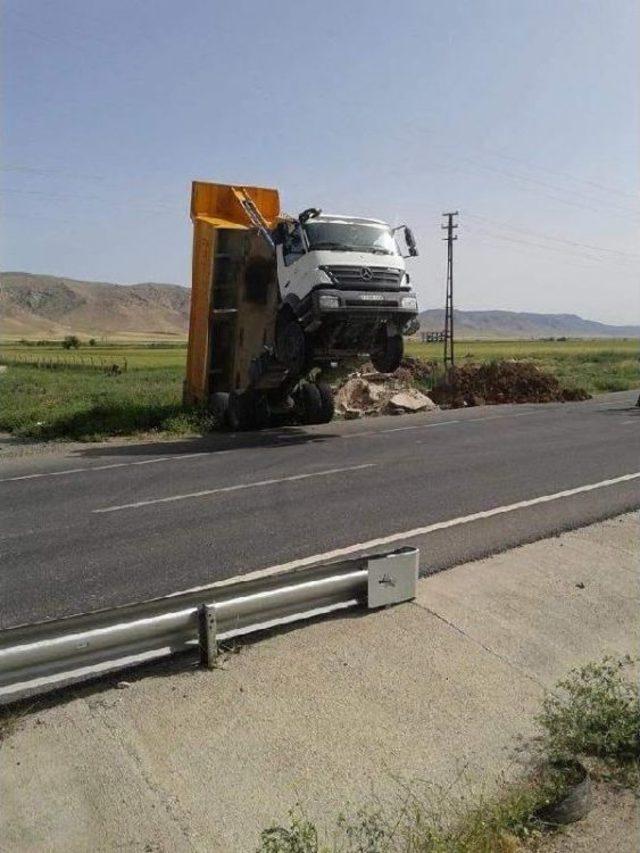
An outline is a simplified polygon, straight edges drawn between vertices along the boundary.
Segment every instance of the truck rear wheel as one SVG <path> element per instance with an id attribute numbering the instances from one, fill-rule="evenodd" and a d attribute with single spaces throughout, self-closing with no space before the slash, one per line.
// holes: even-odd
<path id="1" fill-rule="evenodd" d="M 329 384 L 325 382 L 318 382 L 317 387 L 320 395 L 321 405 L 321 419 L 318 423 L 329 423 L 334 417 L 335 408 L 333 390 Z"/>
<path id="2" fill-rule="evenodd" d="M 236 391 L 232 391 L 229 395 L 228 403 L 226 413 L 227 424 L 232 431 L 242 431 L 251 429 L 254 425 L 254 409 L 252 397 L 251 393 L 244 393 Z"/>
<path id="3" fill-rule="evenodd" d="M 299 388 L 296 397 L 298 412 L 301 422 L 306 425 L 316 424 L 321 422 L 322 410 L 322 400 L 318 386 L 310 382 L 303 382 Z"/>
<path id="4" fill-rule="evenodd" d="M 224 425 L 228 420 L 227 415 L 229 403 L 229 393 L 223 392 L 216 392 L 211 395 L 209 403 L 209 407 L 218 426 Z"/>
<path id="5" fill-rule="evenodd" d="M 306 425 L 329 423 L 332 419 L 334 414 L 334 402 L 332 388 L 326 383 L 322 382 L 318 383 L 305 382 L 300 385 L 296 395 L 296 400 L 298 415 L 302 423 Z"/>
<path id="6" fill-rule="evenodd" d="M 383 329 L 374 349 L 371 353 L 371 361 L 378 372 L 383 373 L 393 373 L 400 365 L 403 357 L 404 349 L 403 339 L 402 335 L 398 334 L 390 336 L 386 334 L 386 330 Z"/>
<path id="7" fill-rule="evenodd" d="M 271 415 L 268 402 L 264 394 L 254 392 L 253 397 L 253 428 L 259 430 L 269 428 L 271 420 Z"/>

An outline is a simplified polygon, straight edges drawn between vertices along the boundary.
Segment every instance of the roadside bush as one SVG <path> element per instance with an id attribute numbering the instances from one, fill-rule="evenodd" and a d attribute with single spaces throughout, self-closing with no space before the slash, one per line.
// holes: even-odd
<path id="1" fill-rule="evenodd" d="M 74 335 L 69 335 L 64 338 L 62 342 L 62 347 L 67 350 L 74 349 L 78 349 L 80 346 L 80 342 L 78 337 Z"/>
<path id="2" fill-rule="evenodd" d="M 601 758 L 609 770 L 624 778 L 637 778 L 640 756 L 640 698 L 638 684 L 626 677 L 625 673 L 634 663 L 629 657 L 617 660 L 608 657 L 599 663 L 591 663 L 579 669 L 572 670 L 566 678 L 558 683 L 557 690 L 546 697 L 538 721 L 543 730 L 542 749 L 551 760 L 565 761 L 574 758 Z"/>

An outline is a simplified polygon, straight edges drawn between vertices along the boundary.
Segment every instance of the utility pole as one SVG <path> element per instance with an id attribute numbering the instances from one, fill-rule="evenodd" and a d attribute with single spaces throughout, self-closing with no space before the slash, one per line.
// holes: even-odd
<path id="1" fill-rule="evenodd" d="M 454 232 L 458 227 L 453 218 L 458 216 L 458 211 L 443 213 L 447 223 L 441 226 L 442 230 L 446 230 L 447 235 L 445 239 L 447 243 L 447 275 L 445 309 L 444 350 L 444 363 L 445 371 L 450 367 L 454 367 L 454 328 L 453 305 L 453 241 L 458 239 Z"/>

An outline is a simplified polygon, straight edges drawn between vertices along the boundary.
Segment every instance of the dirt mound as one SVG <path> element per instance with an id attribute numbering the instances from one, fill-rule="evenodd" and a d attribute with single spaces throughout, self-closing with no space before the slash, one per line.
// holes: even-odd
<path id="1" fill-rule="evenodd" d="M 554 375 L 544 371 L 531 362 L 496 361 L 484 364 L 466 365 L 454 368 L 449 373 L 446 379 L 442 379 L 435 384 L 431 392 L 432 399 L 439 404 L 449 407 L 455 407 L 505 403 L 537 403 L 580 400 L 589 399 L 591 395 L 585 390 L 580 388 L 564 388 Z"/>
<path id="2" fill-rule="evenodd" d="M 347 377 L 335 392 L 335 406 L 337 412 L 347 418 L 354 418 L 384 414 L 399 414 L 437 409 L 436 404 L 427 396 L 411 385 L 411 375 L 405 378 L 397 375 L 401 368 L 394 374 L 381 374 L 373 372 L 354 373 Z"/>

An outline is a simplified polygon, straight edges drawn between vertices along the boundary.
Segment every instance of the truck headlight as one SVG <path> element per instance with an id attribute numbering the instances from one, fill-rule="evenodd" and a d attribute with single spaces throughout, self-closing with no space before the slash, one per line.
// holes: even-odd
<path id="1" fill-rule="evenodd" d="M 417 311 L 418 309 L 417 298 L 408 296 L 401 299 L 401 308 L 408 310 L 413 310 Z"/>
<path id="2" fill-rule="evenodd" d="M 323 295 L 320 295 L 318 301 L 320 309 L 336 309 L 340 307 L 339 297 L 332 295 L 327 294 Z"/>

